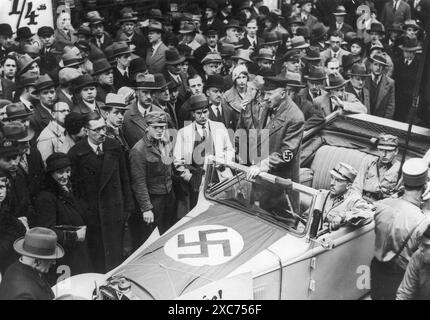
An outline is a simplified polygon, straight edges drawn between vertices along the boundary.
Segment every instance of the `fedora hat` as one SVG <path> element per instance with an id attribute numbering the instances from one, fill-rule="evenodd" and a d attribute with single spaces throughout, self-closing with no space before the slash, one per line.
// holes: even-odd
<path id="1" fill-rule="evenodd" d="M 181 63 L 185 61 L 186 60 L 185 56 L 180 55 L 177 49 L 170 49 L 165 52 L 166 64 L 169 65 L 176 65 Z"/>
<path id="2" fill-rule="evenodd" d="M 282 61 L 284 62 L 291 61 L 300 61 L 300 50 L 298 49 L 291 49 L 293 50 L 288 50 L 286 54 L 282 57 Z"/>
<path id="3" fill-rule="evenodd" d="M 391 26 L 387 28 L 387 31 L 392 31 L 396 32 L 403 33 L 404 31 L 402 27 L 402 24 L 398 23 L 399 22 L 394 22 Z"/>
<path id="4" fill-rule="evenodd" d="M 328 78 L 328 81 L 329 85 L 324 89 L 329 90 L 330 90 L 339 88 L 343 86 L 351 80 L 345 80 L 340 73 L 336 73 L 334 74 L 330 74 Z"/>
<path id="5" fill-rule="evenodd" d="M 14 122 L 7 123 L 3 126 L 2 130 L 5 138 L 12 140 L 15 140 L 19 142 L 25 142 L 29 141 L 33 138 L 35 134 L 34 130 L 30 127 L 25 126 L 24 124 L 18 121 L 12 121 Z"/>
<path id="6" fill-rule="evenodd" d="M 12 36 L 13 34 L 12 28 L 11 28 L 10 24 L 6 23 L 1 23 L 0 26 L 0 35 L 8 36 Z"/>
<path id="7" fill-rule="evenodd" d="M 2 137 L 0 141 L 0 158 L 5 158 L 15 156 L 22 154 L 22 149 L 21 149 L 18 141 Z"/>
<path id="8" fill-rule="evenodd" d="M 68 84 L 80 76 L 82 73 L 76 69 L 65 67 L 67 68 L 62 68 L 58 73 L 59 81 L 60 85 L 66 85 Z"/>
<path id="9" fill-rule="evenodd" d="M 61 56 L 62 63 L 62 67 L 72 67 L 80 65 L 84 62 L 82 56 L 74 51 L 72 50 L 70 50 L 66 52 Z"/>
<path id="10" fill-rule="evenodd" d="M 373 22 L 375 23 L 371 23 L 371 26 L 369 31 L 368 31 L 369 33 L 376 32 L 382 34 L 386 33 L 385 32 L 384 27 L 381 23 L 377 22 Z"/>
<path id="11" fill-rule="evenodd" d="M 91 29 L 90 27 L 85 25 L 81 25 L 74 34 L 77 35 L 84 35 L 88 37 L 91 37 L 92 35 Z"/>
<path id="12" fill-rule="evenodd" d="M 347 14 L 345 7 L 340 5 L 336 9 L 334 13 L 333 11 L 333 15 L 338 16 L 346 16 Z"/>
<path id="13" fill-rule="evenodd" d="M 294 36 L 291 40 L 291 48 L 294 49 L 301 49 L 308 48 L 310 45 L 306 42 L 304 37 L 302 36 Z"/>
<path id="14" fill-rule="evenodd" d="M 320 51 L 319 47 L 315 46 L 311 46 L 307 48 L 306 53 L 306 54 L 302 59 L 309 61 L 319 61 L 321 60 Z"/>
<path id="15" fill-rule="evenodd" d="M 63 247 L 57 243 L 58 239 L 56 233 L 50 229 L 40 227 L 36 227 L 31 229 L 26 232 L 25 236 L 18 239 L 14 242 L 13 247 L 16 252 L 21 255 L 41 259 L 58 259 L 64 256 L 65 253 Z"/>
<path id="16" fill-rule="evenodd" d="M 301 82 L 300 74 L 298 73 L 287 72 L 286 77 L 286 85 L 291 87 L 298 88 L 303 88 L 307 87 Z"/>
<path id="17" fill-rule="evenodd" d="M 360 61 L 361 59 L 360 57 L 356 57 L 351 54 L 347 55 L 342 56 L 342 59 L 341 64 L 345 70 L 350 67 L 354 64 Z"/>
<path id="18" fill-rule="evenodd" d="M 164 22 L 165 18 L 162 13 L 160 9 L 156 9 L 154 8 L 149 11 L 148 17 L 149 19 L 161 22 Z"/>
<path id="19" fill-rule="evenodd" d="M 217 53 L 208 53 L 202 60 L 201 62 L 202 64 L 203 65 L 211 63 L 222 63 L 222 57 Z"/>
<path id="20" fill-rule="evenodd" d="M 133 88 L 137 90 L 149 90 L 153 91 L 155 90 L 159 90 L 160 88 L 156 86 L 155 78 L 153 74 L 137 74 L 136 77 L 135 85 Z"/>
<path id="21" fill-rule="evenodd" d="M 49 75 L 45 74 L 46 75 L 41 75 L 38 79 L 35 84 L 35 93 L 39 93 L 40 91 L 54 87 L 55 87 L 55 83 L 54 82 Z"/>
<path id="22" fill-rule="evenodd" d="M 17 84 L 17 89 L 21 89 L 32 86 L 34 87 L 38 78 L 38 77 L 33 76 L 29 75 L 24 75 L 20 77 Z"/>
<path id="23" fill-rule="evenodd" d="M 261 48 L 258 53 L 258 54 L 255 58 L 255 60 L 262 60 L 275 61 L 275 59 L 273 57 L 273 53 L 271 49 Z"/>
<path id="24" fill-rule="evenodd" d="M 218 5 L 216 1 L 214 0 L 207 0 L 206 3 L 206 8 L 212 9 L 213 10 L 217 12 L 218 10 Z"/>
<path id="25" fill-rule="evenodd" d="M 105 104 L 100 108 L 103 109 L 109 109 L 113 108 L 125 110 L 129 109 L 126 103 L 126 99 L 125 95 L 110 93 L 109 92 L 106 96 Z"/>
<path id="26" fill-rule="evenodd" d="M 122 41 L 123 42 L 114 42 L 112 46 L 112 53 L 111 58 L 115 58 L 122 55 L 126 54 L 130 54 L 135 51 L 133 50 L 131 50 L 129 46 L 126 42 Z"/>
<path id="27" fill-rule="evenodd" d="M 161 90 L 162 90 L 168 87 L 170 81 L 168 82 L 167 83 L 166 79 L 162 73 L 155 73 L 154 76 L 155 82 L 155 86 Z"/>
<path id="28" fill-rule="evenodd" d="M 288 19 L 287 20 L 287 25 L 297 24 L 299 25 L 303 25 L 301 26 L 305 25 L 303 21 L 297 16 L 295 15 L 293 16 Z"/>
<path id="29" fill-rule="evenodd" d="M 194 33 L 196 32 L 196 28 L 194 24 L 192 23 L 188 23 L 184 24 L 183 28 L 179 30 L 180 35 L 181 34 L 185 34 Z"/>
<path id="30" fill-rule="evenodd" d="M 148 29 L 149 33 L 151 31 L 161 32 L 159 33 L 164 33 L 164 31 L 162 23 L 158 21 L 153 21 L 149 23 Z"/>
<path id="31" fill-rule="evenodd" d="M 22 28 L 18 28 L 16 32 L 16 40 L 18 41 L 31 38 L 32 37 L 36 34 L 32 33 L 29 27 L 20 27 Z"/>
<path id="32" fill-rule="evenodd" d="M 72 163 L 67 154 L 60 152 L 55 152 L 48 156 L 46 160 L 46 171 L 49 172 L 53 172 L 57 170 L 65 168 L 72 165 Z"/>
<path id="33" fill-rule="evenodd" d="M 93 71 L 92 76 L 101 74 L 105 72 L 113 69 L 113 66 L 109 63 L 107 59 L 103 58 L 101 59 L 99 59 L 93 62 Z"/>
<path id="34" fill-rule="evenodd" d="M 220 52 L 221 57 L 232 57 L 234 54 L 235 56 L 235 48 L 233 44 L 227 43 L 221 43 L 221 45 L 219 49 L 219 54 Z"/>
<path id="35" fill-rule="evenodd" d="M 118 21 L 120 25 L 126 22 L 135 22 L 139 19 L 132 13 L 134 12 L 122 12 L 120 17 Z"/>
<path id="36" fill-rule="evenodd" d="M 146 63 L 144 59 L 140 57 L 133 59 L 130 63 L 129 70 L 131 78 L 134 78 L 135 75 L 140 72 L 143 73 L 147 71 L 148 69 Z"/>
<path id="37" fill-rule="evenodd" d="M 216 74 L 208 76 L 204 86 L 204 91 L 209 88 L 212 87 L 217 88 L 223 91 L 224 91 L 224 79 L 221 75 Z"/>
<path id="38" fill-rule="evenodd" d="M 253 62 L 250 58 L 250 51 L 246 49 L 238 49 L 237 53 L 230 58 L 235 59 L 241 59 L 247 62 L 251 63 Z"/>
<path id="39" fill-rule="evenodd" d="M 74 80 L 73 81 L 73 87 L 75 92 L 78 92 L 85 87 L 98 86 L 98 82 L 90 75 L 86 74 L 82 75 L 81 75 Z"/>
<path id="40" fill-rule="evenodd" d="M 410 39 L 409 37 L 405 37 L 402 45 L 399 45 L 399 48 L 404 51 L 407 51 L 414 52 L 419 50 L 422 49 L 418 42 L 419 41 L 415 38 L 416 39 Z"/>
<path id="41" fill-rule="evenodd" d="M 206 108 L 209 107 L 209 102 L 207 96 L 203 94 L 198 94 L 200 95 L 192 95 L 189 100 L 190 100 L 190 104 L 189 111 L 193 111 Z"/>
<path id="42" fill-rule="evenodd" d="M 281 42 L 281 39 L 279 39 L 278 34 L 275 32 L 264 32 L 262 36 L 263 42 L 261 45 L 267 45 L 276 44 Z"/>
<path id="43" fill-rule="evenodd" d="M 323 68 L 318 66 L 319 67 L 314 67 L 310 69 L 309 74 L 304 76 L 304 77 L 306 80 L 317 81 L 324 80 L 326 79 L 326 75 Z"/>
<path id="44" fill-rule="evenodd" d="M 18 76 L 24 73 L 29 69 L 32 64 L 39 61 L 40 59 L 40 57 L 32 58 L 27 54 L 22 54 L 17 60 L 17 65 L 18 69 L 17 76 Z"/>
<path id="45" fill-rule="evenodd" d="M 100 14 L 98 11 L 91 11 L 87 13 L 87 18 L 90 24 L 91 25 L 95 25 L 101 23 L 105 20 Z"/>
<path id="46" fill-rule="evenodd" d="M 314 24 L 311 30 L 310 37 L 311 40 L 313 41 L 317 41 L 324 38 L 326 36 L 329 29 L 330 28 L 326 27 L 323 23 L 317 22 L 319 23 Z"/>
<path id="47" fill-rule="evenodd" d="M 386 58 L 384 56 L 377 54 L 376 54 L 372 56 L 371 55 L 369 59 L 374 62 L 378 63 L 384 66 L 388 66 L 388 64 Z"/>
<path id="48" fill-rule="evenodd" d="M 408 28 L 413 28 L 417 30 L 422 30 L 422 29 L 418 24 L 416 20 L 412 20 L 412 19 L 410 20 L 406 20 L 403 25 L 403 29 L 406 30 Z"/>
<path id="49" fill-rule="evenodd" d="M 225 24 L 224 30 L 226 30 L 230 28 L 236 28 L 241 30 L 243 29 L 238 20 L 234 19 L 230 19 L 226 25 Z"/>
<path id="50" fill-rule="evenodd" d="M 354 63 L 349 73 L 350 76 L 371 77 L 371 74 L 367 72 L 366 67 L 364 64 L 356 63 Z"/>
<path id="51" fill-rule="evenodd" d="M 277 76 L 268 76 L 264 77 L 264 80 L 263 91 L 270 91 L 274 90 L 278 88 L 285 88 L 287 84 L 287 80 L 286 78 L 279 75 L 275 75 Z"/>
<path id="52" fill-rule="evenodd" d="M 39 57 L 40 53 L 40 51 L 39 47 L 32 45 L 28 44 L 24 44 L 22 48 L 23 53 L 28 54 L 32 59 Z"/>
<path id="53" fill-rule="evenodd" d="M 33 113 L 32 111 L 28 111 L 23 103 L 19 102 L 15 103 L 12 103 L 6 106 L 6 114 L 7 116 L 4 120 L 8 121 L 12 121 L 20 119 L 28 119 Z"/>

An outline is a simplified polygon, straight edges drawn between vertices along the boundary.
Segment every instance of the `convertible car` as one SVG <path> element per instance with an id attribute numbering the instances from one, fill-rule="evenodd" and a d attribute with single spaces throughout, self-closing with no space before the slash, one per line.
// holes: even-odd
<path id="1" fill-rule="evenodd" d="M 329 189 L 330 177 L 329 171 L 341 160 L 357 168 L 364 161 L 370 161 L 377 156 L 376 144 L 379 133 L 390 133 L 398 136 L 400 144 L 399 160 L 406 146 L 407 125 L 402 123 L 367 115 L 344 116 L 340 114 L 335 114 L 326 119 L 325 123 L 306 132 L 301 155 L 301 182 L 297 183 L 268 174 L 262 174 L 253 181 L 245 179 L 248 167 L 235 163 L 222 163 L 232 170 L 233 177 L 219 182 L 214 166 L 221 165 L 213 159 L 207 165 L 204 186 L 197 206 L 162 236 L 153 235 L 131 256 L 119 266 L 107 274 L 87 274 L 75 276 L 57 284 L 53 289 L 57 297 L 73 296 L 88 299 L 305 299 L 358 299 L 367 295 L 370 289 L 370 262 L 372 258 L 374 241 L 374 222 L 358 227 L 346 223 L 335 231 L 330 230 L 322 217 L 323 197 L 321 189 Z M 430 147 L 430 130 L 414 126 L 407 149 L 407 157 L 422 157 Z"/>

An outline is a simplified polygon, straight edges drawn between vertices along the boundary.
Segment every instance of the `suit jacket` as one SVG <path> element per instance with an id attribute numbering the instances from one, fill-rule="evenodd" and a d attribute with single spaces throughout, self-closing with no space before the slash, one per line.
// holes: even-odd
<path id="1" fill-rule="evenodd" d="M 311 14 L 309 14 L 307 20 L 302 22 L 304 22 L 305 26 L 309 29 L 307 30 L 312 30 L 312 28 L 314 25 L 314 24 L 318 23 L 318 19 L 314 16 Z M 299 14 L 295 17 L 298 17 L 301 21 L 301 15 Z"/>
<path id="2" fill-rule="evenodd" d="M 337 25 L 336 22 L 332 24 L 330 28 L 331 32 L 336 31 L 336 30 L 341 32 L 344 36 L 347 32 L 352 32 L 355 30 L 349 24 L 345 23 L 343 23 L 341 29 L 339 30 L 337 29 Z"/>
<path id="3" fill-rule="evenodd" d="M 171 81 L 178 84 L 178 91 L 179 93 L 178 100 L 183 101 L 185 101 L 188 95 L 189 88 L 188 87 L 188 82 L 187 75 L 183 74 L 184 73 L 179 73 L 179 75 L 181 79 L 181 83 L 178 83 L 174 77 L 172 77 L 170 73 L 166 70 L 165 72 L 164 70 L 164 76 L 167 82 Z"/>
<path id="4" fill-rule="evenodd" d="M 144 36 L 135 32 L 131 38 L 130 41 L 136 48 L 136 54 L 140 56 L 140 57 L 144 57 L 146 53 L 146 49 L 148 48 L 149 44 L 149 43 Z M 117 35 L 116 40 L 117 41 L 121 41 L 120 38 L 123 33 L 121 30 Z"/>
<path id="5" fill-rule="evenodd" d="M 9 80 L 2 77 L 0 77 L 1 87 L 0 97 L 1 99 L 5 99 L 11 101 L 13 101 L 14 95 L 15 90 L 16 92 L 16 87 L 15 83 Z"/>
<path id="6" fill-rule="evenodd" d="M 245 35 L 240 41 L 239 39 L 239 44 L 243 44 L 242 49 L 248 49 L 251 45 L 251 44 L 249 40 Z M 256 49 L 259 48 L 263 42 L 264 42 L 262 38 L 258 37 L 256 37 L 256 40 L 257 44 L 255 48 L 254 47 L 254 52 L 258 50 Z"/>
<path id="7" fill-rule="evenodd" d="M 25 265 L 18 261 L 17 261 L 8 268 L 0 285 L 0 300 L 53 300 L 55 296 L 44 275 L 39 273 L 38 271 L 29 266 Z"/>
<path id="8" fill-rule="evenodd" d="M 42 131 L 49 123 L 53 118 L 52 113 L 48 112 L 40 103 L 35 107 L 34 112 L 30 117 L 30 124 L 33 129 L 34 129 L 35 133 L 35 137 L 38 137 Z"/>
<path id="9" fill-rule="evenodd" d="M 146 65 L 147 63 L 149 73 L 163 73 L 164 71 L 166 59 L 165 57 L 165 53 L 168 49 L 166 45 L 162 42 L 153 55 L 151 51 L 152 47 L 151 45 L 147 50 L 146 55 Z"/>
<path id="10" fill-rule="evenodd" d="M 52 48 L 51 51 L 47 52 L 45 48 L 43 48 L 40 53 L 40 62 L 39 62 L 41 74 L 45 74 L 46 73 L 51 76 L 52 80 L 58 78 L 58 68 L 57 59 L 54 53 L 52 53 Z"/>
<path id="11" fill-rule="evenodd" d="M 365 82 L 365 85 L 362 90 L 363 96 L 363 101 L 360 100 L 362 98 L 360 97 L 359 97 L 351 84 L 351 82 L 350 82 L 346 84 L 345 91 L 350 93 L 352 94 L 366 106 L 367 110 L 367 113 L 370 114 L 370 92 Z"/>
<path id="12" fill-rule="evenodd" d="M 352 93 L 346 92 L 344 94 L 344 98 L 342 99 L 343 103 L 343 113 L 367 113 L 367 109 Z M 329 93 L 325 93 L 315 99 L 315 104 L 319 105 L 323 111 L 326 118 L 330 114 L 335 111 L 332 105 Z"/>
<path id="13" fill-rule="evenodd" d="M 379 85 L 379 89 L 377 94 L 377 98 L 375 108 L 375 116 L 384 117 L 384 118 L 393 119 L 395 108 L 395 87 L 394 80 L 385 75 L 382 75 L 381 82 Z M 367 81 L 371 81 L 371 77 L 370 79 Z M 366 86 L 369 87 L 369 85 Z"/>
<path id="14" fill-rule="evenodd" d="M 72 99 L 69 99 L 69 97 L 67 97 L 61 89 L 59 86 L 56 91 L 58 101 L 60 102 L 64 102 L 68 104 L 71 110 L 75 104 L 75 98 L 72 94 Z"/>
<path id="15" fill-rule="evenodd" d="M 232 129 L 234 132 L 236 129 L 237 123 L 240 115 L 228 105 L 226 103 L 224 99 L 222 99 L 221 104 L 221 119 L 217 119 L 216 115 L 213 110 L 211 106 L 209 108 L 209 119 L 213 121 L 219 121 L 223 123 L 227 129 Z"/>
<path id="16" fill-rule="evenodd" d="M 321 58 L 322 60 L 322 64 L 324 65 L 326 60 L 327 60 L 332 57 L 332 53 L 330 48 L 328 48 L 320 53 Z M 344 56 L 346 56 L 351 54 L 350 52 L 340 48 L 338 52 L 337 59 L 338 59 L 341 66 L 342 66 L 343 55 Z"/>
<path id="17" fill-rule="evenodd" d="M 261 129 L 265 129 L 269 131 L 268 135 L 262 134 L 261 138 L 261 142 L 257 144 L 260 149 L 267 143 L 269 147 L 267 158 L 262 148 L 262 159 L 259 166 L 263 172 L 267 172 L 285 178 L 290 178 L 298 183 L 299 178 L 300 154 L 304 128 L 304 118 L 303 114 L 295 103 L 288 97 L 279 105 L 273 117 L 269 118 L 269 109 L 264 108 L 259 121 Z"/>
<path id="18" fill-rule="evenodd" d="M 44 162 L 41 155 L 40 151 L 35 146 L 30 149 L 30 154 L 27 154 L 26 156 L 28 167 L 28 173 L 23 170 L 26 180 L 31 200 L 39 193 L 43 180 L 45 176 L 45 169 Z"/>
<path id="19" fill-rule="evenodd" d="M 130 74 L 128 74 L 128 77 L 123 76 L 116 66 L 113 68 L 114 86 L 117 90 L 118 89 L 125 86 L 129 87 L 132 86 L 132 82 L 130 76 Z"/>
<path id="20" fill-rule="evenodd" d="M 174 147 L 174 165 L 180 176 L 180 177 L 188 182 L 192 175 L 189 169 L 188 169 L 183 165 L 191 165 L 197 159 L 193 159 L 194 144 L 196 137 L 196 127 L 195 122 L 193 122 L 178 131 L 176 143 Z M 208 120 L 208 125 L 211 137 L 214 144 L 214 156 L 222 160 L 234 161 L 235 152 L 233 147 L 227 130 L 223 123 Z"/>
<path id="21" fill-rule="evenodd" d="M 70 149 L 68 155 L 72 163 L 72 184 L 77 195 L 87 209 L 87 215 L 84 219 L 89 229 L 87 235 L 91 234 L 92 240 L 88 239 L 90 247 L 96 243 L 102 243 L 104 251 L 99 253 L 104 257 L 105 270 L 110 270 L 123 261 L 122 250 L 123 229 L 129 213 L 133 208 L 133 201 L 124 153 L 119 143 L 113 139 L 107 138 L 103 144 L 103 155 L 102 160 L 95 154 L 88 143 L 88 139 L 81 140 Z"/>
<path id="22" fill-rule="evenodd" d="M 91 40 L 90 40 L 92 44 L 94 44 L 97 48 L 101 49 L 101 51 L 105 52 L 106 47 L 111 46 L 109 45 L 113 44 L 113 40 L 111 36 L 106 32 L 104 32 L 104 40 L 103 44 L 99 47 L 95 38 L 94 36 Z"/>
<path id="23" fill-rule="evenodd" d="M 316 98 L 314 100 L 311 96 L 308 88 L 304 88 L 299 91 L 298 96 L 302 97 L 301 98 L 306 100 L 312 103 L 314 103 Z M 321 96 L 327 93 L 328 92 L 322 89 L 321 92 Z"/>
<path id="24" fill-rule="evenodd" d="M 409 5 L 405 1 L 401 0 L 400 1 L 397 6 L 397 10 L 394 11 L 393 4 L 393 0 L 386 2 L 382 11 L 381 17 L 381 21 L 383 25 L 384 25 L 386 29 L 392 25 L 395 22 L 403 24 L 407 20 L 411 19 L 411 10 Z"/>
<path id="25" fill-rule="evenodd" d="M 125 112 L 124 117 L 123 127 L 122 127 L 124 135 L 130 149 L 142 138 L 145 133 L 145 130 L 148 126 L 144 119 L 142 115 L 139 111 L 137 107 L 137 100 L 131 104 L 130 109 Z M 152 111 L 164 111 L 153 104 L 151 108 Z"/>
<path id="26" fill-rule="evenodd" d="M 74 45 L 75 42 L 78 41 L 77 37 L 74 33 L 76 32 L 73 29 L 69 30 L 69 34 L 67 34 L 63 31 L 58 29 L 55 29 L 54 34 L 55 38 L 55 42 L 58 43 L 65 45 Z"/>

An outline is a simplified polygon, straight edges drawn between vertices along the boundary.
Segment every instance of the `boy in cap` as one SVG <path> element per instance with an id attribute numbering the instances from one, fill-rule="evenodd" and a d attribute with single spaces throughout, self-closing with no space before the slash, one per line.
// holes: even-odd
<path id="1" fill-rule="evenodd" d="M 20 259 L 10 266 L 6 272 L 0 286 L 0 300 L 53 300 L 55 296 L 47 280 L 46 275 L 57 260 L 64 256 L 64 250 L 58 243 L 58 239 L 56 233 L 49 228 L 36 227 L 27 231 L 24 237 L 19 238 L 13 245 L 14 250 L 21 256 Z"/>
<path id="2" fill-rule="evenodd" d="M 179 130 L 174 150 L 174 165 L 179 174 L 181 179 L 189 193 L 189 197 L 185 206 L 190 210 L 197 204 L 201 183 L 203 180 L 204 171 L 203 167 L 207 156 L 210 154 L 224 161 L 232 161 L 234 158 L 234 151 L 226 128 L 223 123 L 209 120 L 209 102 L 207 98 L 204 94 L 200 94 L 191 96 L 189 109 L 193 118 L 193 122 L 184 127 Z M 182 217 L 182 214 L 177 214 Z"/>
<path id="3" fill-rule="evenodd" d="M 172 147 L 166 133 L 168 118 L 167 113 L 160 111 L 154 111 L 149 113 L 145 116 L 145 120 L 147 127 L 143 136 L 130 151 L 131 183 L 139 208 L 139 213 L 143 216 L 143 220 L 149 227 L 149 231 L 146 236 L 157 226 L 160 234 L 164 233 L 176 220 L 173 208 L 174 204 L 174 195 L 172 187 L 173 164 Z"/>
<path id="4" fill-rule="evenodd" d="M 430 262 L 430 227 L 427 227 L 420 242 L 420 248 L 413 255 L 408 265 L 403 279 L 396 293 L 396 300 L 430 300 L 430 270 L 429 266 Z"/>
<path id="5" fill-rule="evenodd" d="M 354 182 L 353 189 L 362 194 L 363 198 L 371 203 L 375 201 L 390 197 L 397 191 L 398 175 L 400 167 L 400 161 L 395 158 L 398 153 L 398 137 L 387 134 L 381 134 L 378 140 L 377 147 L 379 155 L 379 158 L 368 163 L 363 163 L 359 169 L 357 177 Z"/>
<path id="6" fill-rule="evenodd" d="M 339 228 L 343 223 L 348 222 L 356 226 L 359 226 L 371 221 L 373 215 L 371 211 L 372 207 L 366 201 L 362 199 L 361 195 L 352 189 L 352 185 L 356 177 L 357 173 L 356 169 L 348 164 L 340 162 L 330 171 L 331 178 L 330 183 L 330 190 L 324 190 L 325 196 L 324 206 L 322 211 L 325 222 L 327 222 L 330 229 L 335 230 Z"/>
<path id="7" fill-rule="evenodd" d="M 40 67 L 42 73 L 51 73 L 58 72 L 57 66 L 58 66 L 56 57 L 52 51 L 54 47 L 55 40 L 54 31 L 51 27 L 47 26 L 43 26 L 38 29 L 37 34 L 41 42 L 42 47 L 40 53 Z"/>
<path id="8" fill-rule="evenodd" d="M 419 248 L 419 240 L 427 228 L 430 221 L 423 213 L 420 207 L 426 192 L 426 188 L 428 181 L 428 163 L 420 158 L 411 158 L 406 161 L 402 168 L 402 174 L 404 190 L 404 194 L 398 198 L 388 198 L 374 203 L 376 209 L 374 217 L 375 221 L 375 246 L 374 257 L 371 263 L 370 269 L 371 273 L 371 296 L 373 300 L 394 300 L 398 288 L 402 280 L 408 264 L 413 254 Z"/>

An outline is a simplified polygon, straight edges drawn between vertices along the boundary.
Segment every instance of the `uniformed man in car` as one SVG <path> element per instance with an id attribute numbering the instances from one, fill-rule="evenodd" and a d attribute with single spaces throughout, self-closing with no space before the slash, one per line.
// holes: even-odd
<path id="1" fill-rule="evenodd" d="M 369 163 L 363 163 L 359 170 L 353 185 L 353 189 L 361 194 L 364 199 L 372 203 L 375 201 L 389 197 L 397 191 L 398 175 L 400 167 L 400 162 L 395 158 L 398 153 L 398 138 L 395 136 L 387 134 L 383 134 L 379 136 L 377 148 L 379 153 L 379 158 Z"/>
<path id="2" fill-rule="evenodd" d="M 331 177 L 330 190 L 324 190 L 326 193 L 323 209 L 323 214 L 324 220 L 332 230 L 336 230 L 343 224 L 347 222 L 356 226 L 364 225 L 371 220 L 373 215 L 372 210 L 372 206 L 362 199 L 361 195 L 353 190 L 351 188 L 357 174 L 357 170 L 348 164 L 340 162 L 330 171 Z"/>

